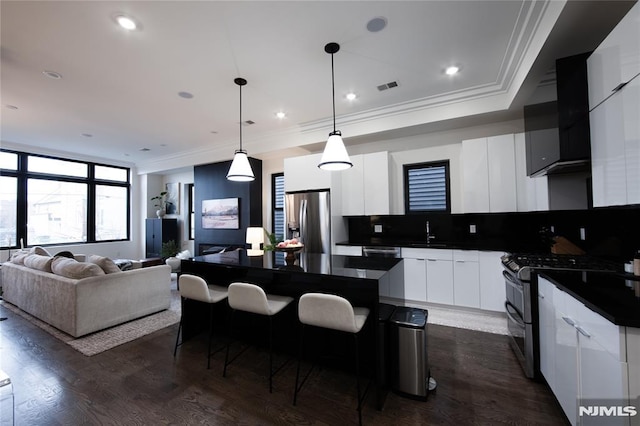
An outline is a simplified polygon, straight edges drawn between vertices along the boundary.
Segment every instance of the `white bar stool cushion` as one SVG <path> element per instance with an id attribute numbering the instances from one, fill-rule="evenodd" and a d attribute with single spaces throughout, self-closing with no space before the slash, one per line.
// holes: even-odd
<path id="1" fill-rule="evenodd" d="M 342 297 L 336 295 L 319 293 L 306 293 L 299 299 L 298 312 L 300 321 L 304 324 L 353 333 L 358 333 L 363 326 L 370 312 L 368 308 L 360 307 L 353 307 L 349 301 Z"/>
<path id="2" fill-rule="evenodd" d="M 229 285 L 228 290 L 229 306 L 234 309 L 263 315 L 272 316 L 279 312 L 294 300 L 290 297 L 275 295 L 267 295 L 262 288 L 253 284 L 236 282 Z"/>
<path id="3" fill-rule="evenodd" d="M 208 303 L 216 303 L 226 298 L 228 293 L 227 288 L 225 287 L 213 285 L 208 285 L 204 279 L 197 276 L 186 274 L 182 274 L 179 278 L 180 295 L 185 298 Z"/>

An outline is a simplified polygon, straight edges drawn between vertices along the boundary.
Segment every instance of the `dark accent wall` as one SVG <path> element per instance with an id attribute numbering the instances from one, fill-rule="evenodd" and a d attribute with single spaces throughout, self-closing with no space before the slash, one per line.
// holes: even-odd
<path id="1" fill-rule="evenodd" d="M 248 158 L 256 178 L 253 182 L 237 182 L 229 181 L 225 178 L 232 161 L 230 161 L 194 166 L 195 201 L 195 237 L 194 246 L 197 251 L 199 246 L 245 246 L 246 230 L 247 226 L 263 226 L 262 221 L 262 161 L 254 158 Z M 223 199 L 224 198 L 239 198 L 239 204 L 240 218 L 239 229 L 203 229 L 201 219 L 202 201 L 212 199 Z"/>
<path id="2" fill-rule="evenodd" d="M 456 246 L 492 250 L 515 252 L 550 252 L 550 240 L 553 235 L 565 237 L 591 255 L 615 260 L 628 261 L 640 247 L 640 205 L 632 206 L 560 211 L 510 213 L 464 214 L 422 214 L 348 217 L 349 243 L 358 245 L 375 244 L 406 245 L 426 243 L 426 220 L 430 221 L 430 233 L 435 236 L 435 243 L 455 243 Z M 374 225 L 382 225 L 383 233 L 374 233 Z M 580 227 L 585 229 L 585 240 L 580 240 Z M 476 234 L 469 233 L 470 225 L 476 225 Z"/>

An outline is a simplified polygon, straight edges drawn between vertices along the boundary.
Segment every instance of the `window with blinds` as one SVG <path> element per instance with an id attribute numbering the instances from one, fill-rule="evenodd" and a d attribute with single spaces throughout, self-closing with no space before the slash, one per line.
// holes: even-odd
<path id="1" fill-rule="evenodd" d="M 435 211 L 446 212 L 450 212 L 449 160 L 443 161 L 424 163 L 405 165 L 403 167 L 405 194 L 405 213 Z"/>
<path id="2" fill-rule="evenodd" d="M 272 226 L 273 232 L 278 240 L 284 239 L 284 174 L 281 173 L 272 175 L 272 191 L 273 201 L 272 199 L 273 212 L 272 216 L 273 220 Z"/>

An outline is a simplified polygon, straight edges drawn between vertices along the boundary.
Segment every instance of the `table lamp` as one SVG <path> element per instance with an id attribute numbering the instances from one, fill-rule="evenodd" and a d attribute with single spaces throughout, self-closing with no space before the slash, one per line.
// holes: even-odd
<path id="1" fill-rule="evenodd" d="M 251 244 L 251 249 L 247 249 L 247 256 L 254 256 L 263 255 L 264 253 L 260 246 L 264 242 L 265 230 L 261 227 L 248 227 L 246 233 L 246 243 Z"/>

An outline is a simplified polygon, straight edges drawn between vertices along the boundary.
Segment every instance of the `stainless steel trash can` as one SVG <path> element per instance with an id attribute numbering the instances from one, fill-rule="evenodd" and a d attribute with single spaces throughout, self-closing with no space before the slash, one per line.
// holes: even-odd
<path id="1" fill-rule="evenodd" d="M 390 334 L 392 370 L 392 389 L 398 394 L 416 399 L 426 400 L 429 390 L 430 369 L 427 352 L 427 323 L 428 311 L 421 309 L 397 306 L 390 320 Z"/>

